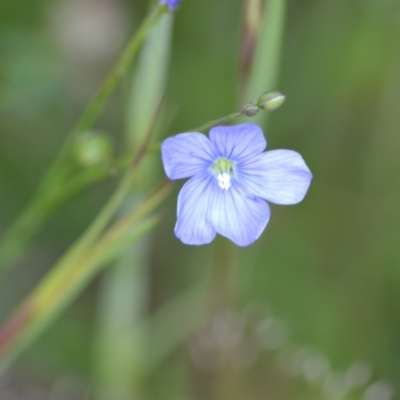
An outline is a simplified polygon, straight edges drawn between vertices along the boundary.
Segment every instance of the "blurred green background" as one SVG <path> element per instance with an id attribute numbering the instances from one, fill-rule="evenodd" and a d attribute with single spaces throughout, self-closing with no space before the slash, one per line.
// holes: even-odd
<path id="1" fill-rule="evenodd" d="M 206 305 L 213 294 L 205 294 L 199 307 L 209 310 L 202 329 L 184 340 L 141 384 L 142 399 L 186 400 L 197 399 L 311 399 L 362 398 L 366 400 L 389 400 L 400 388 L 400 45 L 400 2 L 393 0 L 289 0 L 288 4 L 279 83 L 276 88 L 287 95 L 287 103 L 272 116 L 266 133 L 269 149 L 288 148 L 300 151 L 315 177 L 304 202 L 294 207 L 272 206 L 272 218 L 262 237 L 249 248 L 235 250 L 234 293 L 228 309 L 214 310 Z M 143 0 L 1 0 L 0 13 L 0 233 L 4 232 L 33 195 L 40 177 L 59 150 L 63 140 L 130 35 L 145 14 L 149 3 Z M 183 1 L 175 17 L 173 43 L 165 106 L 170 124 L 160 131 L 165 137 L 233 112 L 237 107 L 238 65 L 243 2 L 239 0 Z M 92 399 L 97 296 L 101 276 L 88 288 L 76 303 L 36 342 L 0 380 L 0 399 Z M 91 221 L 109 196 L 118 177 L 110 177 L 79 194 L 62 206 L 44 226 L 30 248 L 0 285 L 0 316 L 3 320 Z M 211 266 L 218 243 L 201 247 L 183 246 L 173 235 L 177 191 L 164 206 L 164 218 L 152 238 L 150 313 L 203 279 L 214 279 Z M 118 152 L 126 122 L 126 89 L 122 83 L 96 126 L 109 133 Z M 177 326 L 189 316 L 177 314 L 174 320 Z"/>

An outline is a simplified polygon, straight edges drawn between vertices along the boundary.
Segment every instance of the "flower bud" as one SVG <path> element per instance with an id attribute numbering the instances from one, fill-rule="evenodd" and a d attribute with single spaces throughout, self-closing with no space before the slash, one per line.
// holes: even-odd
<path id="1" fill-rule="evenodd" d="M 180 0 L 160 0 L 159 4 L 162 5 L 164 5 L 168 7 L 170 11 L 174 11 L 179 5 L 180 4 Z"/>
<path id="2" fill-rule="evenodd" d="M 280 107 L 284 102 L 286 98 L 287 97 L 283 94 L 279 92 L 266 92 L 260 96 L 257 102 L 258 106 L 263 109 L 267 111 L 274 111 Z"/>
<path id="3" fill-rule="evenodd" d="M 257 115 L 260 109 L 258 106 L 253 103 L 250 103 L 246 105 L 240 110 L 241 114 L 243 114 L 249 117 L 253 117 L 253 116 Z"/>
<path id="4" fill-rule="evenodd" d="M 76 140 L 74 146 L 74 154 L 76 159 L 82 166 L 87 167 L 92 166 L 99 163 L 109 161 L 111 157 L 112 153 L 112 146 L 109 138 L 106 134 L 98 132 L 93 131 L 87 132 L 79 136 Z"/>

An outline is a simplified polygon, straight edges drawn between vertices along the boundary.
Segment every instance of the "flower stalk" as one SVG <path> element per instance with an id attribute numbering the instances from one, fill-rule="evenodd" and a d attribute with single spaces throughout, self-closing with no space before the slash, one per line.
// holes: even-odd
<path id="1" fill-rule="evenodd" d="M 138 208 L 107 231 L 106 228 L 127 195 L 134 179 L 136 171 L 146 153 L 147 146 L 155 129 L 156 122 L 161 110 L 162 101 L 160 101 L 146 133 L 142 136 L 142 141 L 134 156 L 128 169 L 116 190 L 97 217 L 81 237 L 50 271 L 33 293 L 0 329 L 0 370 L 12 360 L 53 321 L 86 285 L 104 263 L 117 256 L 130 242 L 142 236 L 154 227 L 156 220 L 143 225 L 142 229 L 133 232 L 134 236 L 129 234 L 139 220 L 144 218 L 164 199 L 171 189 L 171 184 L 161 188 L 151 197 L 140 204 Z"/>
<path id="2" fill-rule="evenodd" d="M 45 179 L 45 181 L 52 182 L 53 173 L 57 178 L 58 166 L 64 161 L 64 157 L 68 155 L 71 143 L 78 134 L 88 131 L 95 123 L 103 110 L 107 100 L 126 73 L 133 59 L 136 55 L 140 47 L 145 39 L 159 19 L 166 11 L 164 7 L 158 6 L 146 17 L 130 41 L 119 59 L 109 73 L 101 85 L 93 99 L 86 108 L 69 135 L 67 140 L 64 145 L 61 152 L 55 161 Z"/>
<path id="3" fill-rule="evenodd" d="M 58 263 L 54 266 L 41 283 L 3 325 L 0 329 L 0 371 L 4 369 L 46 329 L 79 294 L 99 271 L 129 245 L 149 232 L 160 219 L 157 215 L 149 217 L 150 213 L 161 203 L 170 192 L 173 186 L 168 183 L 162 185 L 157 191 L 132 212 L 123 217 L 97 239 L 88 244 L 93 237 L 95 223 L 78 243 L 70 249 Z"/>
<path id="4" fill-rule="evenodd" d="M 116 259 L 114 265 L 103 275 L 98 294 L 97 326 L 93 350 L 94 357 L 95 399 L 104 400 L 111 397 L 115 400 L 126 400 L 139 397 L 142 389 L 142 376 L 144 365 L 149 356 L 148 339 L 149 332 L 138 331 L 137 327 L 147 318 L 149 297 L 151 289 L 150 279 L 152 236 L 148 235 L 129 247 Z M 131 149 L 139 148 L 138 152 L 146 152 L 148 143 L 144 142 L 143 137 L 153 123 L 158 100 L 163 97 L 170 56 L 173 17 L 172 13 L 167 13 L 158 22 L 148 37 L 140 53 L 132 81 L 131 93 L 128 98 L 127 111 L 126 148 Z M 155 157 L 148 157 L 141 165 L 135 176 L 134 189 L 129 192 L 120 208 L 119 212 L 141 201 L 150 188 L 155 184 L 159 170 L 155 164 Z M 157 123 L 163 122 L 162 117 Z"/>
<path id="5" fill-rule="evenodd" d="M 97 93 L 88 105 L 68 136 L 59 154 L 44 176 L 34 197 L 11 226 L 0 242 L 0 278 L 6 272 L 28 244 L 31 238 L 38 230 L 44 221 L 65 199 L 86 186 L 86 182 L 92 181 L 80 180 L 77 176 L 70 177 L 70 168 L 66 166 L 70 162 L 69 157 L 75 138 L 80 134 L 89 130 L 97 120 L 103 110 L 107 100 L 126 73 L 132 61 L 144 40 L 159 19 L 167 10 L 162 6 L 157 6 L 145 19 L 132 37 L 123 53 L 101 85 Z M 70 190 L 64 190 L 67 185 Z M 73 187 L 74 181 L 78 186 Z"/>
<path id="6" fill-rule="evenodd" d="M 250 74 L 248 81 L 245 97 L 247 99 L 254 98 L 261 90 L 268 91 L 274 90 L 278 80 L 279 70 L 285 22 L 286 6 L 286 0 L 269 0 L 265 2 L 262 26 L 258 37 Z M 255 122 L 264 126 L 268 120 L 268 114 L 261 113 L 255 118 Z"/>

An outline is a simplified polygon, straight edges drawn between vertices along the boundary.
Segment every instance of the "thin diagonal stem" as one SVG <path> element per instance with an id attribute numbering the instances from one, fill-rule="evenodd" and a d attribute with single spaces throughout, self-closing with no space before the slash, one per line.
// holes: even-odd
<path id="1" fill-rule="evenodd" d="M 227 124 L 233 122 L 238 118 L 244 115 L 241 111 L 238 111 L 216 120 L 210 121 L 200 126 L 190 130 L 189 132 L 198 131 L 204 131 L 209 129 L 215 126 L 223 124 Z"/>
<path id="2" fill-rule="evenodd" d="M 45 177 L 51 180 L 52 174 L 56 171 L 68 152 L 70 144 L 77 135 L 90 129 L 97 120 L 103 109 L 107 100 L 117 85 L 125 75 L 130 64 L 151 29 L 166 10 L 165 7 L 157 7 L 148 15 L 130 41 L 121 56 L 103 82 L 93 99 L 86 108 L 69 135 L 67 140 L 64 145 L 61 152 L 50 169 L 49 174 Z"/>
<path id="3" fill-rule="evenodd" d="M 246 100 L 253 98 L 259 93 L 274 90 L 277 83 L 279 72 L 279 66 L 281 55 L 285 24 L 286 4 L 286 0 L 268 0 L 265 3 L 262 27 L 257 43 L 256 50 L 248 83 L 246 95 Z M 269 116 L 267 113 L 260 113 L 255 117 L 255 121 L 260 124 L 266 124 Z"/>
<path id="4" fill-rule="evenodd" d="M 107 100 L 117 85 L 125 75 L 128 68 L 146 36 L 162 14 L 166 12 L 166 8 L 158 6 L 145 19 L 133 36 L 120 58 L 102 83 L 97 93 L 86 108 L 67 138 L 59 154 L 43 178 L 35 196 L 8 230 L 0 243 L 0 278 L 4 274 L 26 246 L 31 238 L 37 231 L 43 222 L 57 206 L 63 196 L 57 194 L 57 189 L 65 195 L 64 187 L 65 181 L 69 173 L 69 168 L 64 167 L 65 161 L 69 153 L 70 147 L 75 137 L 82 132 L 89 130 L 97 120 L 103 109 Z M 123 184 L 129 187 L 129 181 Z"/>
<path id="5" fill-rule="evenodd" d="M 150 217 L 141 223 L 139 222 L 149 215 L 165 198 L 171 191 L 173 184 L 169 183 L 163 185 L 136 209 L 116 223 L 102 236 L 78 254 L 75 246 L 58 262 L 37 287 L 3 325 L 0 329 L 0 371 L 4 370 L 19 354 L 31 344 L 76 297 L 86 286 L 101 267 L 119 254 L 131 242 L 149 232 L 160 219 L 156 216 Z"/>

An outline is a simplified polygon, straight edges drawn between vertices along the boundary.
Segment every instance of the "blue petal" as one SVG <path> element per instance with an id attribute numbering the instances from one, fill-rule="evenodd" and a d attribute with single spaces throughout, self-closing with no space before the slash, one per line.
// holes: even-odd
<path id="1" fill-rule="evenodd" d="M 294 151 L 288 150 L 272 150 L 263 154 L 237 166 L 238 178 L 245 187 L 248 192 L 274 203 L 287 205 L 299 203 L 304 197 L 311 183 L 312 175 L 300 154 Z"/>
<path id="2" fill-rule="evenodd" d="M 211 189 L 215 182 L 215 178 L 207 174 L 203 174 L 192 178 L 182 187 L 178 197 L 177 216 L 177 222 L 175 228 L 175 234 L 183 243 L 193 245 L 200 245 L 209 243 L 216 237 L 216 230 L 211 226 L 210 215 L 213 205 L 213 192 Z"/>
<path id="3" fill-rule="evenodd" d="M 207 169 L 213 162 L 216 158 L 214 147 L 206 136 L 200 133 L 183 133 L 167 139 L 162 143 L 161 150 L 162 159 L 166 175 L 172 180 L 180 179 L 190 177 Z"/>
<path id="4" fill-rule="evenodd" d="M 244 161 L 249 157 L 253 157 L 261 153 L 266 147 L 266 140 L 260 127 L 255 124 L 242 124 L 234 126 L 220 126 L 211 129 L 209 133 L 210 139 L 217 149 L 220 155 L 234 161 Z"/>
<path id="5" fill-rule="evenodd" d="M 213 208 L 211 212 L 212 223 L 217 232 L 233 241 L 237 246 L 247 246 L 254 242 L 261 234 L 265 228 L 270 218 L 270 209 L 267 203 L 262 199 L 247 195 L 241 188 L 236 185 L 232 185 L 229 190 L 223 190 L 214 186 L 213 193 L 214 191 Z"/>

